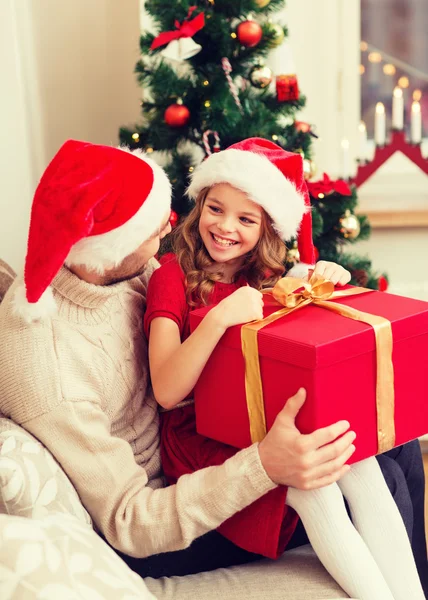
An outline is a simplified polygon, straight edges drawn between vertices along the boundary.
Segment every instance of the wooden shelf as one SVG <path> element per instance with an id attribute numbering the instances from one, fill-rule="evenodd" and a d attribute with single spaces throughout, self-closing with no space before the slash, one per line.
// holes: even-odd
<path id="1" fill-rule="evenodd" d="M 428 210 L 414 211 L 364 211 L 364 213 L 368 218 L 372 228 L 398 228 L 421 227 L 428 227 Z"/>

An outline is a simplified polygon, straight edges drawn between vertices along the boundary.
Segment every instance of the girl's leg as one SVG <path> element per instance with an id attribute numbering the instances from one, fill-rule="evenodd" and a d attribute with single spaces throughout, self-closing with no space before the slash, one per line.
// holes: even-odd
<path id="1" fill-rule="evenodd" d="M 342 494 L 337 484 L 332 484 L 323 488 L 315 490 L 300 490 L 293 488 L 288 488 L 287 499 L 287 504 L 295 509 L 302 521 L 312 546 L 326 569 L 345 591 L 349 595 L 360 600 L 395 600 L 383 576 L 369 550 L 350 520 L 346 510 Z"/>
<path id="2" fill-rule="evenodd" d="M 424 600 L 425 596 L 421 586 L 408 536 L 401 516 L 388 488 L 376 459 L 372 457 L 353 465 L 348 473 L 337 483 L 348 501 L 353 521 L 376 561 L 396 600 Z"/>

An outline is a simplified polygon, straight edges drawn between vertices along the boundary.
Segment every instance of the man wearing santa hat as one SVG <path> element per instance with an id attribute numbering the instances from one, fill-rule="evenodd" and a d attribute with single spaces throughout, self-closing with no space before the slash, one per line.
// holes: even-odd
<path id="1" fill-rule="evenodd" d="M 16 279 L 0 306 L 0 412 L 28 430 L 50 450 L 66 472 L 99 531 L 117 551 L 139 560 L 132 565 L 144 576 L 180 575 L 252 560 L 256 557 L 234 547 L 212 529 L 280 484 L 296 486 L 316 485 L 327 473 L 330 482 L 338 479 L 350 442 L 345 442 L 344 427 L 337 424 L 306 438 L 307 444 L 296 454 L 296 441 L 302 437 L 293 424 L 305 396 L 300 393 L 290 399 L 264 441 L 241 451 L 221 466 L 207 468 L 181 478 L 176 485 L 165 487 L 160 465 L 157 406 L 149 386 L 147 346 L 142 327 L 147 282 L 157 263 L 153 258 L 163 237 L 169 232 L 171 186 L 163 170 L 143 153 L 70 140 L 63 145 L 42 176 L 33 201 L 24 277 Z M 410 532 L 416 531 L 418 553 L 423 542 L 423 469 L 417 445 L 411 443 L 391 457 L 381 457 L 381 466 Z M 329 442 L 335 459 L 317 460 L 322 446 Z M 426 562 L 426 554 L 416 560 Z"/>

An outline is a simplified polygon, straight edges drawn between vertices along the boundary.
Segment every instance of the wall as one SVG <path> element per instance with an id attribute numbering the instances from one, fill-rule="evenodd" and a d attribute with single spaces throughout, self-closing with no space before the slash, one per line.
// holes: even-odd
<path id="1" fill-rule="evenodd" d="M 313 147 L 319 176 L 325 171 L 336 177 L 342 173 L 341 141 L 345 138 L 350 142 L 350 155 L 355 156 L 357 149 L 357 129 L 360 117 L 360 101 L 358 67 L 359 63 L 360 21 L 360 0 L 288 0 L 285 9 L 279 13 L 279 20 L 288 27 L 289 33 L 288 39 L 293 55 L 301 91 L 307 98 L 306 108 L 299 114 L 298 119 L 315 124 L 319 139 L 314 141 Z"/>
<path id="2" fill-rule="evenodd" d="M 133 71 L 139 52 L 139 1 L 135 0 L 120 3 L 115 0 L 75 0 L 71 2 L 59 2 L 55 0 L 2 0 L 0 4 L 0 55 L 3 93 L 0 97 L 0 120 L 2 135 L 0 142 L 0 156 L 2 187 L 0 202 L 0 255 L 16 269 L 20 269 L 22 264 L 32 195 L 41 173 L 60 145 L 68 138 L 84 139 L 95 143 L 116 144 L 118 140 L 118 127 L 138 121 L 140 93 Z"/>

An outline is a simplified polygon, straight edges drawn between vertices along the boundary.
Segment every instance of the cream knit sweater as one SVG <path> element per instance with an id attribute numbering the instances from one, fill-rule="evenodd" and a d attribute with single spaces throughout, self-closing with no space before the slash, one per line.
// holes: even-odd
<path id="1" fill-rule="evenodd" d="M 208 468 L 181 478 L 177 485 L 165 488 L 160 466 L 157 404 L 152 397 L 148 377 L 147 343 L 144 336 L 142 322 L 148 278 L 154 267 L 150 264 L 142 277 L 110 286 L 96 286 L 83 282 L 64 267 L 52 283 L 59 313 L 53 318 L 29 326 L 13 313 L 14 283 L 0 305 L 0 412 L 26 428 L 50 450 L 65 470 L 98 528 L 112 545 L 126 554 L 138 557 L 185 548 L 196 538 L 207 532 L 275 487 L 261 465 L 257 445 L 241 451 L 221 466 Z"/>

